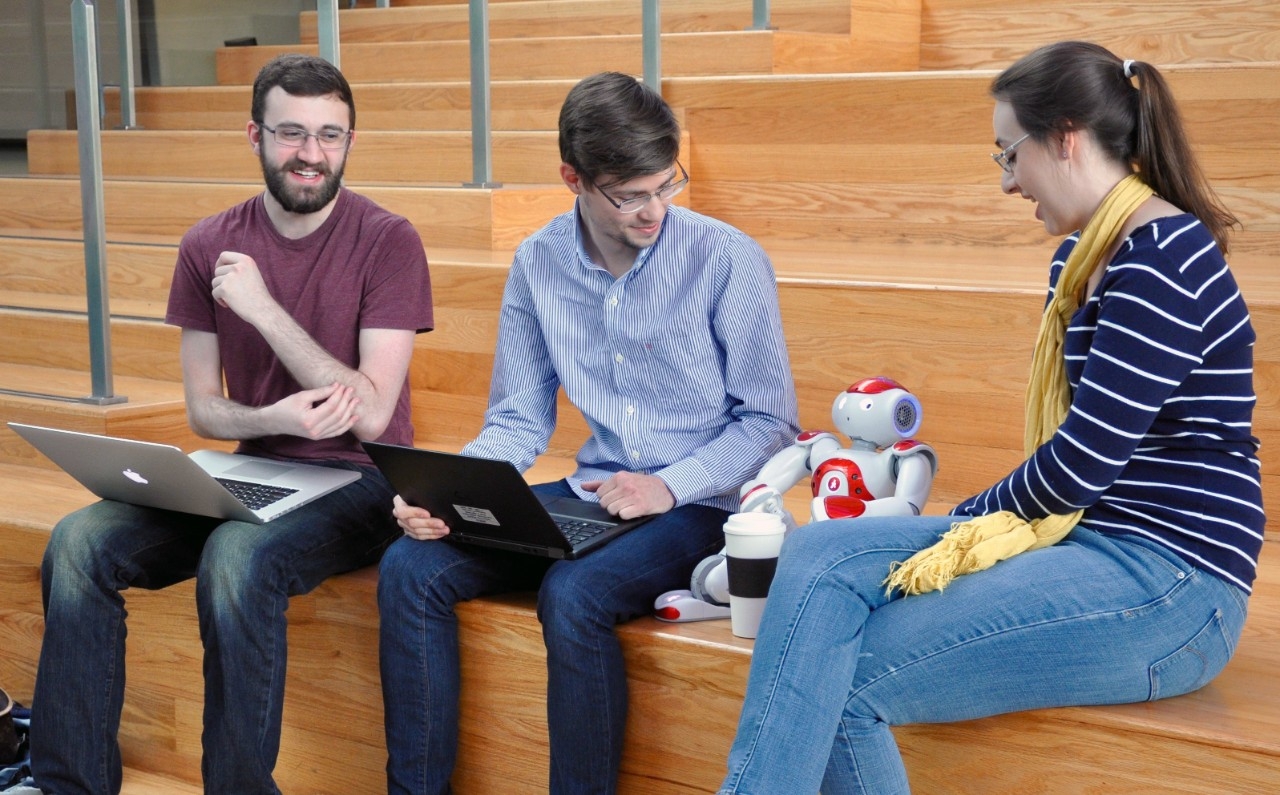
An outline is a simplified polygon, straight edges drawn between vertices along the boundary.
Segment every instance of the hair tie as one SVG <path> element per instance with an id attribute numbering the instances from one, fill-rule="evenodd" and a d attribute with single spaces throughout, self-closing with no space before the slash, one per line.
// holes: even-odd
<path id="1" fill-rule="evenodd" d="M 1123 74 L 1126 79 L 1131 79 L 1135 76 L 1132 70 L 1132 65 L 1136 62 L 1130 58 L 1123 61 Z"/>

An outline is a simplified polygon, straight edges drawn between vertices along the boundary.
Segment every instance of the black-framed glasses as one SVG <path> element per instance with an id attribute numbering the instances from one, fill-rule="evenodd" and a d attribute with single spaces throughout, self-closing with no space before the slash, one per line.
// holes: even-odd
<path id="1" fill-rule="evenodd" d="M 661 201 L 669 201 L 681 192 L 687 185 L 689 181 L 689 176 L 681 164 L 677 160 L 676 165 L 682 177 L 660 188 L 655 192 L 632 197 L 619 201 L 612 198 L 601 188 L 597 187 L 597 191 L 603 196 L 620 212 L 624 214 L 630 214 L 638 212 L 646 206 L 652 199 L 656 198 Z"/>
<path id="2" fill-rule="evenodd" d="M 1017 147 L 1030 137 L 1031 133 L 1027 133 L 1016 141 L 1011 144 L 998 153 L 994 153 L 990 155 L 993 160 L 1003 171 L 1012 174 L 1015 151 Z"/>
<path id="3" fill-rule="evenodd" d="M 342 149 L 348 141 L 352 130 L 343 130 L 335 128 L 325 128 L 316 133 L 312 133 L 301 127 L 293 125 L 281 125 L 275 128 L 270 127 L 263 123 L 258 125 L 264 130 L 271 134 L 279 145 L 288 148 L 299 148 L 305 145 L 307 139 L 314 137 L 321 148 L 331 150 Z"/>

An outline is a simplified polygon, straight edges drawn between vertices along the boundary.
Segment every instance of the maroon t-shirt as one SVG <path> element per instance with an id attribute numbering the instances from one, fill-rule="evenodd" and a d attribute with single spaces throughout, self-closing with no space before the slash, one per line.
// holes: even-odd
<path id="1" fill-rule="evenodd" d="M 427 263 L 420 237 L 408 221 L 381 208 L 368 199 L 343 188 L 329 217 L 317 231 L 294 241 L 280 235 L 269 220 L 261 195 L 195 224 L 181 241 L 165 321 L 182 328 L 217 333 L 228 398 L 250 407 L 266 406 L 302 389 L 255 328 L 212 299 L 211 286 L 215 264 L 222 251 L 240 252 L 254 258 L 271 295 L 315 341 L 337 360 L 354 369 L 359 367 L 358 334 L 365 328 L 431 330 L 433 323 L 431 292 Z M 370 463 L 356 437 L 351 432 L 339 437 L 314 441 L 295 436 L 279 435 L 240 441 L 241 452 L 284 458 L 333 459 Z M 407 378 L 390 422 L 379 441 L 410 446 L 413 440 Z"/>

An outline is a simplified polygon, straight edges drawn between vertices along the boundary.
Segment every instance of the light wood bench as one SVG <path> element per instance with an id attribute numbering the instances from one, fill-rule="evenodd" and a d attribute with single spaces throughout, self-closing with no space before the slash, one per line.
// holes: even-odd
<path id="1" fill-rule="evenodd" d="M 1240 651 L 1221 677 L 1197 693 L 1161 702 L 1110 707 L 1042 710 L 950 725 L 902 727 L 896 730 L 916 792 L 1262 793 L 1280 779 L 1280 668 L 1280 551 L 1269 541 Z M 382 788 L 384 753 L 377 659 L 376 571 L 367 569 L 330 579 L 310 595 L 291 600 L 290 661 L 278 781 L 286 792 L 373 792 Z M 752 642 L 732 637 L 725 622 L 672 625 L 644 617 L 619 627 L 628 667 L 632 703 L 620 791 L 646 795 L 713 791 L 720 778 L 744 689 Z M 459 608 L 464 672 L 461 747 L 455 792 L 521 795 L 546 789 L 545 658 L 531 595 L 517 594 L 468 602 Z M 130 614 L 129 680 L 121 739 L 126 764 L 139 771 L 198 782 L 201 701 L 200 646 L 190 583 L 155 592 L 127 591 Z M 24 483 L 23 495 L 5 495 L 0 535 L 0 677 L 20 701 L 29 702 L 41 630 L 37 564 L 53 519 L 85 501 L 86 494 L 51 472 L 16 475 L 14 465 L 2 464 L 0 475 Z M 543 461 L 541 476 L 556 477 L 565 462 Z"/>
<path id="2" fill-rule="evenodd" d="M 641 8 L 632 0 L 538 0 L 508 0 L 492 4 L 489 13 L 489 34 L 494 39 L 511 38 L 636 34 L 641 32 Z M 415 41 L 465 39 L 469 36 L 468 4 L 455 2 L 427 5 L 399 5 L 385 9 L 340 10 L 338 25 L 343 42 Z M 663 33 L 745 30 L 753 24 L 752 6 L 739 0 L 684 0 L 661 9 L 660 21 Z M 771 24 L 781 30 L 849 34 L 852 5 L 859 5 L 846 0 L 771 0 Z M 305 10 L 301 16 L 300 34 L 302 43 L 317 42 L 317 13 Z"/>
<path id="3" fill-rule="evenodd" d="M 918 436 L 938 448 L 941 464 L 933 499 L 953 504 L 992 483 L 1020 462 L 1023 392 L 1042 301 L 1049 248 L 1026 250 L 1021 261 L 960 262 L 940 251 L 937 258 L 901 250 L 879 255 L 863 247 L 854 259 L 835 254 L 830 260 L 780 244 L 771 248 L 779 281 L 779 296 L 803 427 L 828 429 L 830 405 L 837 393 L 860 376 L 884 374 L 898 379 L 921 397 L 925 422 Z M 418 337 L 410 377 L 419 443 L 430 445 L 461 444 L 478 432 L 487 401 L 500 302 L 511 254 L 429 248 L 437 330 Z M 66 242 L 15 241 L 0 245 L 0 264 L 10 263 L 0 282 L 0 298 L 10 277 L 28 292 L 8 294 L 44 311 L 0 312 L 0 330 L 11 343 L 0 354 L 0 361 L 31 369 L 15 373 L 8 388 L 64 382 L 68 375 L 42 376 L 39 367 L 87 373 L 87 327 L 77 303 L 76 246 Z M 167 382 L 172 401 L 180 401 L 177 329 L 160 324 L 175 248 L 121 244 L 108 249 L 114 256 L 113 309 L 134 316 L 115 319 L 115 371 L 118 377 Z M 1259 341 L 1255 349 L 1255 432 L 1265 441 L 1280 432 L 1280 390 L 1274 383 L 1280 370 L 1280 273 L 1268 260 L 1240 258 L 1233 268 L 1250 306 Z M 578 413 L 562 401 L 561 426 L 550 442 L 553 455 L 570 457 L 588 432 Z M 1262 445 L 1264 494 L 1268 504 L 1280 500 L 1279 452 L 1270 444 Z M 166 408 L 172 418 L 140 424 L 133 433 L 171 432 L 185 428 L 180 402 Z M 145 382 L 131 395 L 144 404 L 126 407 L 135 417 L 159 415 L 145 408 Z M 89 426 L 129 435 L 130 427 L 121 419 Z M 70 396 L 87 393 L 86 379 L 62 389 Z M 0 406 L 17 402 L 0 396 Z M 116 391 L 130 395 L 126 384 Z"/>
<path id="4" fill-rule="evenodd" d="M 457 80 L 444 82 L 360 83 L 351 86 L 357 109 L 357 127 L 361 130 L 471 130 L 470 81 Z M 140 87 L 135 88 L 135 110 L 137 126 L 149 130 L 243 130 L 250 117 L 250 94 L 245 85 L 220 86 Z M 490 86 L 491 126 L 494 130 L 556 130 L 560 105 L 576 79 L 525 81 L 493 81 Z M 105 88 L 103 130 L 120 126 L 118 89 Z"/>
<path id="5" fill-rule="evenodd" d="M 462 189 L 460 185 L 438 186 L 353 186 L 382 206 L 409 219 L 432 246 L 508 251 L 552 217 L 572 207 L 572 195 L 561 186 L 539 186 L 492 189 Z M 114 242 L 172 243 L 197 221 L 262 192 L 261 178 L 255 182 L 186 182 L 175 180 L 108 180 L 103 184 L 107 237 Z M 79 181 L 69 178 L 30 178 L 0 179 L 0 235 L 78 238 L 82 228 Z"/>
<path id="6" fill-rule="evenodd" d="M 662 39 L 662 61 L 664 74 L 683 75 L 769 74 L 861 71 L 917 68 L 914 51 L 897 61 L 854 47 L 850 35 L 778 31 L 721 32 L 665 34 Z M 492 40 L 490 46 L 491 76 L 497 80 L 581 78 L 598 71 L 615 70 L 635 74 L 643 73 L 641 36 L 634 34 L 611 36 L 577 36 Z M 469 75 L 469 41 L 459 41 L 351 43 L 342 46 L 342 70 L 350 82 L 383 82 L 465 80 Z M 262 65 L 273 57 L 286 52 L 318 53 L 316 46 L 304 44 L 219 48 L 216 52 L 217 83 L 250 85 Z"/>
<path id="7" fill-rule="evenodd" d="M 923 3 L 920 34 L 920 69 L 937 70 L 973 68 L 1002 68 L 1037 47 L 1066 38 L 1094 41 L 1112 50 L 1118 57 L 1160 63 L 1280 61 L 1280 7 L 1266 0 L 1206 4 L 1197 0 L 1137 0 L 1121 3 L 1077 3 L 1057 5 L 1049 13 L 1038 0 L 992 3 L 981 0 L 952 0 Z"/>

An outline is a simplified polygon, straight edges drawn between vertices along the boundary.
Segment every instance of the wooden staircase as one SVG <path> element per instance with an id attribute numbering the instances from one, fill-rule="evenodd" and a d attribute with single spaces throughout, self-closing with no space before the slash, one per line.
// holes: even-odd
<path id="1" fill-rule="evenodd" d="M 1165 67 L 1208 175 L 1243 224 L 1230 258 L 1257 327 L 1255 432 L 1263 439 L 1265 499 L 1279 505 L 1280 302 L 1280 6 L 1254 0 L 1213 5 L 1177 0 L 1073 4 L 1064 10 L 1029 1 L 773 0 L 775 31 L 751 31 L 747 0 L 682 0 L 663 9 L 663 92 L 684 122 L 683 160 L 693 179 L 679 202 L 733 224 L 759 239 L 773 258 L 804 426 L 825 428 L 833 395 L 857 377 L 885 373 L 911 386 L 925 406 L 921 438 L 935 444 L 942 464 L 929 511 L 937 512 L 997 479 L 1020 461 L 1022 393 L 1053 244 L 1025 206 L 1001 194 L 993 164 L 988 85 L 996 70 L 1039 43 L 1079 35 Z M 631 0 L 495 0 L 491 5 L 495 189 L 471 189 L 465 2 L 420 0 L 374 10 L 371 0 L 341 14 L 343 68 L 354 84 L 359 129 L 346 183 L 416 224 L 431 262 L 438 329 L 419 338 L 410 374 L 419 444 L 454 449 L 481 427 L 506 268 L 517 242 L 572 203 L 557 179 L 556 116 L 575 80 L 600 69 L 640 70 L 639 5 Z M 262 62 L 283 49 L 314 51 L 314 14 L 303 14 L 301 47 L 220 50 L 217 87 L 138 89 L 138 131 L 103 133 L 106 215 L 116 390 L 130 401 L 105 407 L 0 393 L 0 418 L 204 447 L 185 424 L 175 330 L 161 323 L 178 240 L 192 223 L 262 190 L 260 171 L 244 140 L 251 79 Z M 948 726 L 905 727 L 898 733 L 917 792 L 1270 792 L 1280 780 L 1280 554 L 1271 531 L 1241 653 L 1220 679 L 1199 693 L 1162 703 L 1099 709 L 1048 710 Z M 35 130 L 29 138 L 29 177 L 0 180 L 0 388 L 76 397 L 89 391 L 77 157 L 74 133 Z M 279 783 L 290 792 L 380 792 L 384 752 L 376 654 L 375 570 L 335 578 L 290 608 L 290 669 Z M 621 791 L 629 793 L 691 793 L 715 789 L 735 723 L 751 649 L 719 623 L 671 626 L 644 618 L 621 627 L 634 698 Z M 529 598 L 518 595 L 463 605 L 465 715 L 456 790 L 461 793 L 525 793 L 545 790 L 544 657 Z M 122 737 L 131 793 L 193 790 L 199 781 L 200 653 L 191 585 L 130 594 L 129 678 Z M 0 499 L 0 680 L 20 701 L 30 700 L 42 628 L 38 566 L 50 526 L 90 496 L 0 426 Z M 531 480 L 560 477 L 586 431 L 577 412 L 562 404 L 561 426 Z"/>

